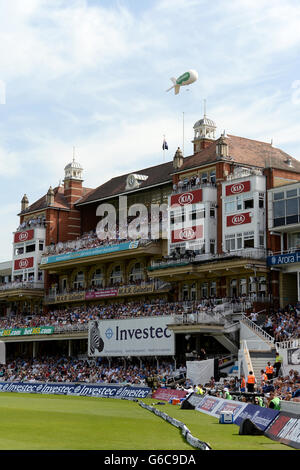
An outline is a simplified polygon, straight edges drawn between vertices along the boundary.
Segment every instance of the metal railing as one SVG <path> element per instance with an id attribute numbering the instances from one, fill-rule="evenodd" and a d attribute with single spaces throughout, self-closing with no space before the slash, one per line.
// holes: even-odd
<path id="1" fill-rule="evenodd" d="M 19 289 L 43 289 L 44 287 L 44 283 L 42 282 L 36 282 L 30 281 L 22 282 L 14 281 L 9 283 L 0 285 L 0 291 L 12 290 Z"/>
<path id="2" fill-rule="evenodd" d="M 211 188 L 216 188 L 216 183 L 214 182 L 201 182 L 197 184 L 192 184 L 189 182 L 185 184 L 184 184 L 181 186 L 176 185 L 176 189 L 173 188 L 172 195 L 183 193 L 200 189 L 208 187 Z"/>
<path id="3" fill-rule="evenodd" d="M 259 326 L 248 318 L 245 314 L 242 314 L 242 316 L 241 321 L 242 321 L 249 327 L 258 335 L 263 338 L 266 342 L 273 346 L 275 345 L 275 341 L 273 337 L 270 335 L 264 330 Z"/>
<path id="4" fill-rule="evenodd" d="M 296 339 L 291 339 L 286 341 L 278 342 L 275 343 L 275 346 L 277 351 L 280 349 L 288 349 L 299 348 L 300 346 L 300 338 L 294 338 Z"/>
<path id="5" fill-rule="evenodd" d="M 186 255 L 182 254 L 176 257 L 167 257 L 159 261 L 153 261 L 149 269 L 149 270 L 156 269 L 160 269 L 177 266 L 191 264 L 189 263 L 196 262 L 207 261 L 226 260 L 227 258 L 236 257 L 245 259 L 249 259 L 266 260 L 268 253 L 266 249 L 258 248 L 245 248 L 245 249 L 230 251 L 218 254 L 206 253 L 195 253 L 191 254 L 187 253 Z"/>

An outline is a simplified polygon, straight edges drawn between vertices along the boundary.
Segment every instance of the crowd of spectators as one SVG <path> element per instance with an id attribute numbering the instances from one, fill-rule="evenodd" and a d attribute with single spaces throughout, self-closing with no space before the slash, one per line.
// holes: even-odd
<path id="1" fill-rule="evenodd" d="M 260 323 L 258 316 L 254 311 L 250 315 L 250 319 L 260 326 L 267 333 L 274 338 L 276 342 L 289 341 L 287 340 L 295 339 L 300 337 L 300 302 L 296 302 L 298 303 L 294 305 L 289 304 L 284 308 L 278 310 L 264 316 L 263 320 Z"/>
<path id="2" fill-rule="evenodd" d="M 205 298 L 201 300 L 190 302 L 169 302 L 161 300 L 155 301 L 116 303 L 106 305 L 100 304 L 76 306 L 74 307 L 60 308 L 38 315 L 29 315 L 19 312 L 11 312 L 9 316 L 0 317 L 0 328 L 25 328 L 41 326 L 55 326 L 82 325 L 94 320 L 117 319 L 140 318 L 150 316 L 186 315 L 184 318 L 187 322 L 189 314 L 201 313 L 214 314 L 224 305 L 218 305 L 219 300 L 212 298 Z M 230 298 L 225 300 L 230 302 Z"/>
<path id="3" fill-rule="evenodd" d="M 44 253 L 45 255 L 56 254 L 63 254 L 80 251 L 79 250 L 96 248 L 102 246 L 109 246 L 137 240 L 141 243 L 149 242 L 151 239 L 156 240 L 166 227 L 166 214 L 161 212 L 158 214 L 153 213 L 150 217 L 139 215 L 137 223 L 130 227 L 130 223 L 135 219 L 130 217 L 124 229 L 117 224 L 113 229 L 105 226 L 105 230 L 96 229 L 84 233 L 75 240 L 64 242 L 66 243 L 61 242 L 47 246 Z M 155 224 L 158 224 L 155 229 Z"/>
<path id="4" fill-rule="evenodd" d="M 190 191 L 196 189 L 202 185 L 206 185 L 211 184 L 209 185 L 215 186 L 216 184 L 215 173 L 214 175 L 210 175 L 210 177 L 209 178 L 207 174 L 202 174 L 204 175 L 192 175 L 191 177 L 187 177 L 178 180 L 177 185 L 175 182 L 173 185 L 173 191 L 174 193 L 179 192 Z"/>
<path id="5" fill-rule="evenodd" d="M 164 362 L 158 365 L 146 360 L 143 364 L 133 362 L 125 364 L 122 360 L 116 360 L 110 364 L 106 361 L 99 358 L 96 360 L 91 360 L 57 356 L 51 357 L 45 356 L 39 358 L 29 359 L 18 358 L 0 366 L 0 380 L 5 381 L 46 382 L 80 382 L 102 384 L 122 384 L 143 385 L 147 386 L 151 379 L 155 378 L 157 386 L 165 383 L 177 373 L 183 373 L 187 370 L 182 365 L 175 371 L 174 363 Z"/>
<path id="6" fill-rule="evenodd" d="M 38 216 L 24 221 L 18 226 L 17 231 L 21 231 L 34 228 L 45 227 L 46 223 L 46 219 L 45 216 Z"/>
<path id="7" fill-rule="evenodd" d="M 22 314 L 13 314 L 8 317 L 0 317 L 0 328 L 21 328 L 41 326 L 61 326 L 79 324 L 88 324 L 88 322 L 93 320 L 114 319 L 127 319 L 133 317 L 137 318 L 141 317 L 171 315 L 175 314 L 178 315 L 185 313 L 185 305 L 181 302 L 165 302 L 160 301 L 152 303 L 144 302 L 131 302 L 122 304 L 120 303 L 105 305 L 100 304 L 98 305 L 74 307 L 61 309 L 57 309 L 41 315 L 30 315 L 26 316 Z"/>
<path id="8" fill-rule="evenodd" d="M 233 376 L 217 381 L 212 376 L 208 383 L 204 384 L 193 384 L 188 380 L 182 385 L 178 384 L 176 388 L 181 390 L 185 390 L 189 393 L 194 393 L 202 395 L 212 395 L 221 398 L 241 401 L 250 403 L 265 407 L 272 407 L 271 401 L 277 397 L 283 401 L 300 402 L 300 376 L 297 370 L 290 369 L 286 376 L 280 376 L 262 383 L 257 383 L 253 393 L 248 393 L 247 390 L 243 390 L 241 380 L 237 376 Z"/>

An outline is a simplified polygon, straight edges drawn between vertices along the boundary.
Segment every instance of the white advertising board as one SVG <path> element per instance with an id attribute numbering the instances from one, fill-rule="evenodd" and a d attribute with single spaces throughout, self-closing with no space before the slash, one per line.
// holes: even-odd
<path id="1" fill-rule="evenodd" d="M 92 321 L 89 323 L 88 346 L 88 355 L 94 357 L 107 356 L 161 356 L 174 355 L 175 351 L 175 340 L 173 331 L 170 330 L 167 325 L 174 323 L 174 316 L 162 316 L 160 317 L 152 317 L 112 320 Z"/>

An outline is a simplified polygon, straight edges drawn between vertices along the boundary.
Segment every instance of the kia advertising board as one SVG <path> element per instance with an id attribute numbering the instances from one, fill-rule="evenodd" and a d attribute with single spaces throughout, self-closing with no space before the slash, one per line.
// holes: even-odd
<path id="1" fill-rule="evenodd" d="M 250 213 L 241 213 L 235 215 L 227 216 L 227 227 L 231 226 L 235 226 L 244 224 L 251 223 L 251 217 Z"/>
<path id="2" fill-rule="evenodd" d="M 19 270 L 23 269 L 32 268 L 34 264 L 34 258 L 32 257 L 28 257 L 30 258 L 24 258 L 17 260 L 14 261 L 14 270 Z"/>
<path id="3" fill-rule="evenodd" d="M 174 333 L 167 327 L 174 322 L 174 316 L 163 316 L 161 317 L 153 317 L 111 320 L 93 321 L 89 322 L 88 345 L 88 355 L 93 357 L 106 356 L 139 356 L 174 355 L 175 349 Z"/>
<path id="4" fill-rule="evenodd" d="M 172 233 L 171 241 L 172 243 L 176 243 L 193 240 L 200 239 L 204 238 L 203 237 L 203 228 L 202 224 L 197 226 L 189 227 L 177 229 L 173 230 Z"/>
<path id="5" fill-rule="evenodd" d="M 202 202 L 202 188 L 197 190 L 183 193 L 171 196 L 171 206 L 178 205 L 183 206 L 189 204 L 195 204 L 201 202 Z"/>
<path id="6" fill-rule="evenodd" d="M 231 184 L 226 186 L 225 191 L 226 196 L 231 196 L 239 194 L 250 191 L 250 181 L 244 181 L 246 182 L 242 182 Z"/>
<path id="7" fill-rule="evenodd" d="M 19 243 L 31 240 L 34 238 L 34 230 L 32 229 L 29 230 L 20 232 L 16 232 L 14 235 L 14 243 Z"/>

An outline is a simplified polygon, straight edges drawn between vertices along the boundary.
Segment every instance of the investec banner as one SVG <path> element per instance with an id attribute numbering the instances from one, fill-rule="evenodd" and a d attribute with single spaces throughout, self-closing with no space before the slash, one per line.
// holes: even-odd
<path id="1" fill-rule="evenodd" d="M 170 316 L 162 316 L 160 317 L 148 317 L 135 319 L 121 320 L 123 319 L 115 320 L 91 321 L 89 324 L 88 345 L 88 356 L 151 356 L 162 355 L 160 356 L 174 355 L 175 349 L 174 333 L 167 327 L 174 322 L 174 317 Z"/>
<path id="2" fill-rule="evenodd" d="M 226 400 L 215 396 L 205 395 L 202 399 L 198 399 L 195 404 L 195 408 L 196 410 L 210 415 L 219 418 L 222 412 L 233 412 L 233 420 L 234 424 L 240 425 L 243 419 L 248 418 L 256 424 L 260 429 L 265 430 L 277 416 L 279 412 L 275 410 L 233 400 Z M 191 403 L 193 398 L 191 397 Z M 190 401 L 189 397 L 188 401 Z"/>
<path id="3" fill-rule="evenodd" d="M 45 326 L 41 327 L 23 328 L 4 329 L 0 329 L 0 337 L 22 336 L 35 335 L 46 335 L 53 334 L 54 332 L 54 327 L 50 326 Z"/>
<path id="4" fill-rule="evenodd" d="M 151 389 L 147 387 L 138 387 L 127 385 L 100 385 L 84 384 L 82 385 L 70 383 L 59 384 L 57 383 L 42 383 L 6 382 L 0 382 L 0 392 L 31 393 L 58 395 L 87 396 L 93 397 L 120 398 L 146 398 L 151 393 Z"/>
<path id="5" fill-rule="evenodd" d="M 267 258 L 267 264 L 268 266 L 277 265 L 283 265 L 296 263 L 300 263 L 300 252 L 293 252 L 295 253 L 290 253 L 277 255 L 269 256 Z"/>
<path id="6" fill-rule="evenodd" d="M 114 245 L 105 246 L 101 246 L 94 248 L 89 249 L 81 250 L 77 252 L 72 252 L 64 254 L 53 255 L 46 257 L 41 258 L 41 264 L 46 264 L 58 262 L 62 261 L 66 261 L 78 258 L 82 258 L 86 257 L 106 254 L 120 251 L 133 249 L 138 248 L 139 244 L 139 240 L 136 241 L 126 242 Z"/>

